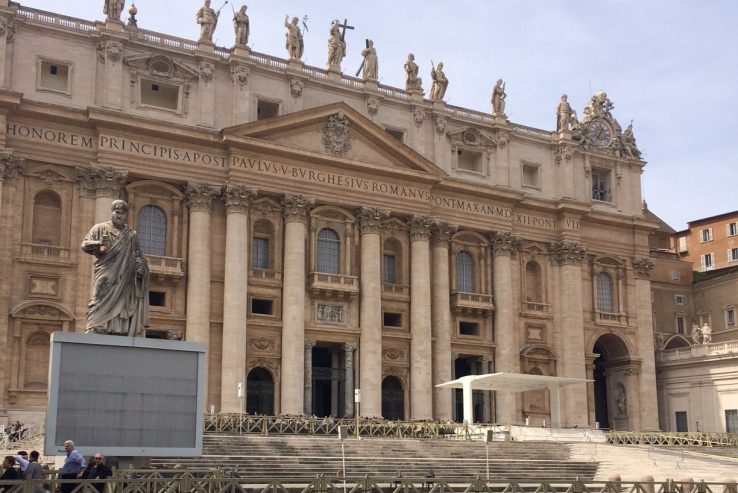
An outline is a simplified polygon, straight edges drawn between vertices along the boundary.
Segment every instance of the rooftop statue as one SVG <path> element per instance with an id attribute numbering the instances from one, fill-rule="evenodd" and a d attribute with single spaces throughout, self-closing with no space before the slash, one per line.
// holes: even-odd
<path id="1" fill-rule="evenodd" d="M 633 125 L 632 120 L 622 135 L 620 139 L 621 149 L 622 153 L 625 157 L 637 159 L 641 159 L 641 153 L 637 147 L 635 138 L 633 132 Z"/>
<path id="2" fill-rule="evenodd" d="M 340 23 L 338 20 L 334 20 L 331 25 L 329 33 L 330 33 L 328 43 L 328 66 L 331 68 L 340 70 L 341 63 L 346 53 L 346 44 L 341 35 L 340 30 Z"/>
<path id="3" fill-rule="evenodd" d="M 449 82 L 443 71 L 443 63 L 439 62 L 438 66 L 432 68 L 431 72 L 432 84 L 430 92 L 430 99 L 436 101 L 443 101 Z"/>
<path id="4" fill-rule="evenodd" d="M 299 20 L 296 16 L 290 20 L 288 14 L 285 18 L 284 24 L 287 29 L 286 35 L 286 48 L 290 57 L 288 58 L 297 60 L 301 59 L 304 51 L 304 43 L 302 33 L 298 25 Z"/>
<path id="5" fill-rule="evenodd" d="M 149 271 L 147 261 L 141 251 L 136 234 L 125 222 L 128 211 L 128 204 L 121 200 L 115 200 L 111 205 L 111 220 L 93 226 L 80 246 L 84 252 L 94 256 L 93 292 L 88 307 L 86 333 L 92 333 L 128 336 L 143 336 L 149 321 Z"/>
<path id="6" fill-rule="evenodd" d="M 557 107 L 557 132 L 563 132 L 568 131 L 572 128 L 572 124 L 576 121 L 576 114 L 568 102 L 568 97 L 565 93 L 562 97 Z"/>
<path id="7" fill-rule="evenodd" d="M 422 78 L 418 77 L 419 67 L 414 61 L 415 57 L 412 53 L 410 53 L 406 62 L 404 65 L 405 73 L 406 71 L 406 88 L 407 92 L 423 92 L 422 85 Z"/>
<path id="8" fill-rule="evenodd" d="M 594 118 L 603 118 L 612 119 L 611 109 L 614 109 L 614 105 L 609 99 L 605 91 L 599 91 L 593 96 L 584 110 L 585 115 L 584 120 L 585 123 Z"/>
<path id="9" fill-rule="evenodd" d="M 103 10 L 103 12 L 106 16 L 106 21 L 120 21 L 121 14 L 123 10 L 124 6 L 124 0 L 105 0 Z"/>
<path id="10" fill-rule="evenodd" d="M 361 53 L 364 59 L 362 63 L 363 73 L 363 79 L 375 81 L 378 80 L 378 57 L 372 40 L 366 38 L 366 47 Z"/>
<path id="11" fill-rule="evenodd" d="M 505 88 L 505 84 L 501 78 L 496 83 L 493 89 L 491 101 L 492 103 L 492 115 L 505 117 L 505 101 L 506 97 Z"/>
<path id="12" fill-rule="evenodd" d="M 247 46 L 250 32 L 249 18 L 246 13 L 247 7 L 246 5 L 242 5 L 240 9 L 234 13 L 233 23 L 235 31 L 235 46 Z"/>
<path id="13" fill-rule="evenodd" d="M 217 12 L 210 7 L 211 0 L 205 0 L 203 6 L 198 11 L 196 15 L 196 21 L 200 26 L 200 33 L 199 42 L 212 42 L 213 34 L 217 25 L 219 15 L 219 11 Z"/>

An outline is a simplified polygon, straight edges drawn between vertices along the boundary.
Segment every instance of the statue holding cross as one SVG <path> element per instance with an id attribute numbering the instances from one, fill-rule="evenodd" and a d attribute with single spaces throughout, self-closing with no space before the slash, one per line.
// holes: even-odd
<path id="1" fill-rule="evenodd" d="M 335 20 L 331 23 L 330 34 L 328 42 L 328 69 L 330 70 L 341 71 L 341 62 L 346 54 L 346 48 L 345 37 L 346 29 L 354 30 L 354 26 L 349 26 L 346 18 L 342 24 L 339 20 Z"/>

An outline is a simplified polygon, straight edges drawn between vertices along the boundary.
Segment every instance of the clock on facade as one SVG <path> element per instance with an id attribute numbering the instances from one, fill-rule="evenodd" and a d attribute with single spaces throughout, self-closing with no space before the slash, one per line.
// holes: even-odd
<path id="1" fill-rule="evenodd" d="M 588 130 L 587 132 L 589 140 L 594 144 L 600 146 L 606 146 L 611 143 L 613 136 L 613 132 L 609 123 L 601 119 L 593 119 L 589 124 Z"/>

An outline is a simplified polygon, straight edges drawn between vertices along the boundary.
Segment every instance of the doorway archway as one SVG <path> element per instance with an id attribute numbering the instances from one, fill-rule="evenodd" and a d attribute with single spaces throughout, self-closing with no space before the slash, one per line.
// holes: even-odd
<path id="1" fill-rule="evenodd" d="M 249 372 L 247 377 L 246 412 L 250 414 L 254 414 L 274 416 L 274 381 L 270 372 L 266 369 L 262 367 L 255 367 Z"/>
<path id="2" fill-rule="evenodd" d="M 402 384 L 398 378 L 393 376 L 386 376 L 382 382 L 382 416 L 388 420 L 404 420 L 404 392 Z"/>
<path id="3" fill-rule="evenodd" d="M 620 337 L 614 334 L 604 334 L 595 341 L 593 348 L 593 352 L 599 355 L 594 361 L 593 377 L 594 381 L 594 396 L 595 420 L 601 428 L 619 430 L 632 430 L 632 402 L 628 402 L 637 395 L 637 387 L 630 382 L 625 370 L 630 366 L 630 354 L 626 344 Z"/>

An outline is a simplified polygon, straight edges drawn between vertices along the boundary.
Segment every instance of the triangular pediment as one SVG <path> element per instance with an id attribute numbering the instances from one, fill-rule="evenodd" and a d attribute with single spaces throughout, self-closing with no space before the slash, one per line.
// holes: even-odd
<path id="1" fill-rule="evenodd" d="M 259 142 L 276 144 L 283 149 L 290 149 L 314 157 L 357 165 L 365 164 L 393 169 L 414 171 L 440 178 L 445 173 L 431 162 L 408 146 L 396 139 L 379 126 L 345 103 L 339 102 L 323 106 L 227 128 L 222 131 L 224 140 L 238 143 L 258 145 Z"/>

